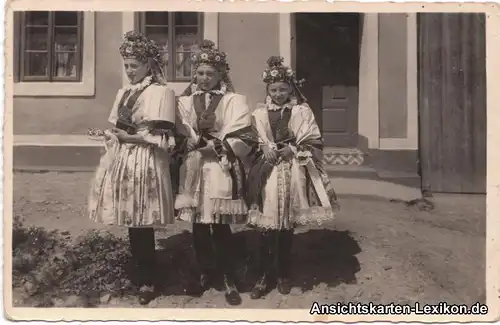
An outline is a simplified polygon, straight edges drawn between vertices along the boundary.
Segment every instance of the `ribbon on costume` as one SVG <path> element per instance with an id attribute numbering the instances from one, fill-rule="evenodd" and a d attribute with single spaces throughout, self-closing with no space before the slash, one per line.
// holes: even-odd
<path id="1" fill-rule="evenodd" d="M 299 170 L 300 166 L 304 166 L 308 172 L 311 179 L 312 184 L 321 203 L 322 207 L 329 208 L 331 207 L 331 203 L 324 187 L 323 182 L 319 173 L 311 157 L 307 157 L 304 162 L 300 162 L 298 158 L 294 158 L 292 164 L 292 181 L 296 189 L 302 188 L 301 180 L 299 175 L 301 174 Z M 307 199 L 301 195 L 296 195 L 297 198 L 301 207 L 308 206 Z"/>

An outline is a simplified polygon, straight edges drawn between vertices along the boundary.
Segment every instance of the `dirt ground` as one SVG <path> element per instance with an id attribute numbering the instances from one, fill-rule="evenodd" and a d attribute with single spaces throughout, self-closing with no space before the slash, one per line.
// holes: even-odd
<path id="1" fill-rule="evenodd" d="M 239 270 L 243 303 L 239 308 L 310 308 L 313 301 L 324 303 L 342 302 L 409 303 L 435 303 L 439 301 L 470 304 L 485 301 L 485 196 L 438 196 L 434 198 L 435 210 L 428 212 L 386 199 L 343 194 L 340 198 L 341 210 L 335 222 L 322 228 L 299 229 L 295 238 L 293 252 L 294 257 L 293 274 L 294 288 L 289 296 L 282 296 L 275 289 L 261 300 L 251 300 L 248 293 L 254 280 L 252 252 L 256 250 L 253 231 L 242 227 L 235 229 L 235 246 L 244 262 Z M 50 173 L 40 174 L 16 173 L 14 177 L 14 215 L 22 216 L 27 224 L 68 231 L 75 237 L 98 226 L 85 217 L 85 205 L 89 182 L 92 175 L 88 173 Z M 193 258 L 188 224 L 179 223 L 157 233 L 159 254 L 165 268 L 158 272 L 164 275 L 166 287 L 164 294 L 151 303 L 149 307 L 226 307 L 222 291 L 210 290 L 200 297 L 185 296 L 178 276 L 189 267 L 185 261 Z M 135 300 L 115 300 L 111 301 L 114 307 L 139 307 Z M 123 228 L 107 227 L 113 234 L 126 235 Z"/>

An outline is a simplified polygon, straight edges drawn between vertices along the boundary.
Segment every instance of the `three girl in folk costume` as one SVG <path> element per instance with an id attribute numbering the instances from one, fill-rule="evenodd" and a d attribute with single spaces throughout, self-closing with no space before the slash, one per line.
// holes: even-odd
<path id="1" fill-rule="evenodd" d="M 296 224 L 312 224 L 334 219 L 335 211 L 338 207 L 336 195 L 327 175 L 322 168 L 322 137 L 312 111 L 299 90 L 300 84 L 291 68 L 284 66 L 282 57 L 271 57 L 268 61 L 268 67 L 263 74 L 263 80 L 267 85 L 267 94 L 266 103 L 259 105 L 252 114 L 254 127 L 258 134 L 260 145 L 252 163 L 248 177 L 252 182 L 248 182 L 247 203 L 250 208 L 249 215 L 249 224 L 260 228 L 259 237 L 260 246 L 259 257 L 260 278 L 251 292 L 251 298 L 258 299 L 268 290 L 270 274 L 276 272 L 278 292 L 288 294 L 292 288 L 289 280 L 290 258 L 293 232 Z"/>
<path id="2" fill-rule="evenodd" d="M 226 54 L 216 49 L 213 42 L 206 40 L 201 45 L 198 52 L 192 55 L 193 71 L 193 82 L 178 99 L 178 122 L 177 131 L 186 138 L 186 155 L 180 170 L 179 193 L 176 198 L 175 207 L 179 212 L 179 219 L 193 223 L 193 242 L 196 258 L 201 271 L 200 284 L 203 290 L 208 288 L 216 275 L 211 254 L 215 252 L 215 263 L 224 278 L 225 296 L 228 303 L 232 305 L 240 304 L 241 300 L 234 282 L 231 224 L 246 224 L 248 210 L 244 200 L 245 182 L 245 172 L 243 162 L 250 152 L 257 140 L 252 131 L 250 110 L 246 102 L 246 97 L 235 93 L 228 74 L 229 69 L 226 59 Z"/>
<path id="3" fill-rule="evenodd" d="M 157 45 L 140 34 L 132 31 L 125 34 L 125 38 L 119 50 L 124 62 L 124 67 L 131 83 L 119 90 L 108 120 L 114 127 L 104 132 L 107 152 L 102 158 L 94 179 L 89 199 L 89 217 L 99 224 L 128 226 L 132 255 L 140 272 L 140 304 L 146 304 L 155 297 L 155 293 L 152 273 L 155 267 L 154 253 L 155 249 L 154 227 L 163 227 L 174 222 L 174 199 L 171 186 L 171 178 L 169 170 L 169 152 L 175 144 L 172 134 L 175 124 L 175 93 L 166 86 L 166 79 L 163 73 L 160 53 Z"/>

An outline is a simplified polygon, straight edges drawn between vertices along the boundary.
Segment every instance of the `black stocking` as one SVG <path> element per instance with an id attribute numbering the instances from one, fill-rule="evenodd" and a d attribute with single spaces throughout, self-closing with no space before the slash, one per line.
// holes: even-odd
<path id="1" fill-rule="evenodd" d="M 278 254 L 277 255 L 277 266 L 278 276 L 282 278 L 287 278 L 290 276 L 291 258 L 291 251 L 293 243 L 293 235 L 294 229 L 290 230 L 283 230 L 279 231 L 277 241 Z"/>
<path id="2" fill-rule="evenodd" d="M 153 285 L 153 276 L 155 265 L 155 236 L 153 228 L 129 228 L 129 238 L 131 249 L 132 257 L 139 271 L 139 285 Z"/>

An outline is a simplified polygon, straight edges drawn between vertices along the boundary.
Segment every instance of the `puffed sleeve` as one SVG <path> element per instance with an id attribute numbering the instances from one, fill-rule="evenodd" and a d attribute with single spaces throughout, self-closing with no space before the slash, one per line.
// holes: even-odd
<path id="1" fill-rule="evenodd" d="M 175 92 L 171 89 L 165 86 L 157 85 L 152 86 L 147 98 L 145 105 L 145 112 L 144 119 L 149 122 L 150 128 L 152 130 L 158 129 L 165 130 L 172 130 L 175 126 L 176 112 L 176 103 Z"/>
<path id="2" fill-rule="evenodd" d="M 253 136 L 254 134 L 251 123 L 251 112 L 245 96 L 241 95 L 234 95 L 229 102 L 224 115 L 224 127 L 221 135 L 230 150 L 238 157 L 242 158 L 248 155 L 252 149 L 250 144 L 255 140 Z"/>
<path id="3" fill-rule="evenodd" d="M 118 119 L 118 106 L 123 96 L 125 91 L 122 89 L 120 89 L 117 93 L 115 100 L 112 106 L 110 114 L 107 121 L 113 124 L 117 124 L 116 123 Z"/>
<path id="4" fill-rule="evenodd" d="M 251 126 L 251 112 L 249 106 L 248 106 L 246 97 L 238 94 L 234 94 L 229 100 L 224 111 L 223 118 L 223 127 L 221 133 L 221 137 L 223 138 L 227 135 L 246 127 Z"/>
<path id="5" fill-rule="evenodd" d="M 182 96 L 177 99 L 176 114 L 176 133 L 180 134 L 183 136 L 197 140 L 198 136 L 195 131 L 194 126 L 196 122 L 196 115 L 193 116 L 193 112 L 189 109 L 192 103 L 191 100 L 193 99 L 188 96 Z"/>
<path id="6" fill-rule="evenodd" d="M 254 129 L 258 136 L 259 142 L 261 144 L 268 144 L 274 141 L 271 139 L 273 139 L 270 127 L 269 122 L 267 111 L 267 105 L 262 103 L 258 103 L 256 107 L 252 113 L 252 124 Z"/>

